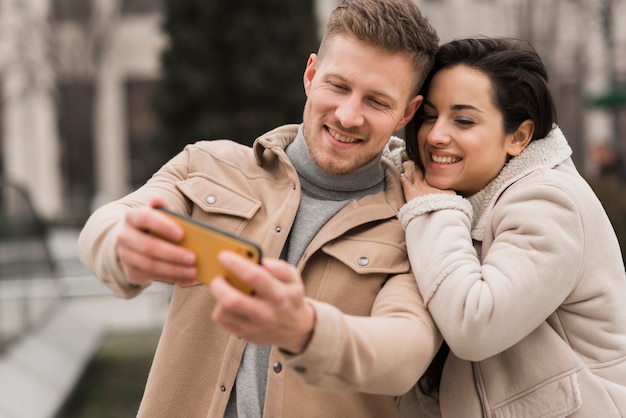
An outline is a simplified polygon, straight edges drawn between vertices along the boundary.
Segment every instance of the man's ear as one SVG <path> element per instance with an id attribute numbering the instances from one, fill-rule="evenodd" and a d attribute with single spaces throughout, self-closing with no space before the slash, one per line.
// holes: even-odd
<path id="1" fill-rule="evenodd" d="M 401 130 L 412 118 L 421 104 L 423 100 L 423 96 L 417 95 L 408 103 L 403 116 L 398 123 L 396 127 L 395 132 Z"/>
<path id="2" fill-rule="evenodd" d="M 518 128 L 514 133 L 507 136 L 507 153 L 512 156 L 517 156 L 524 150 L 531 140 L 533 136 L 535 127 L 534 123 L 531 119 L 527 119 L 520 124 Z"/>
<path id="3" fill-rule="evenodd" d="M 316 72 L 316 68 L 318 57 L 315 53 L 311 53 L 309 57 L 306 66 L 303 77 L 303 82 L 306 95 L 308 96 L 311 85 Z"/>

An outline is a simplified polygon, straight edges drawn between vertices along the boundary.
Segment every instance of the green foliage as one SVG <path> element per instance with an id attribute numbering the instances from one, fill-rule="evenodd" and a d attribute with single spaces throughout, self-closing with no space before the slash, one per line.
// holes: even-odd
<path id="1" fill-rule="evenodd" d="M 73 394 L 56 416 L 56 418 L 123 418 L 136 416 L 143 393 L 146 381 L 160 334 L 160 330 L 147 330 L 128 333 L 116 333 L 108 335 L 104 340 L 102 346 L 88 367 L 80 383 Z"/>
<path id="2" fill-rule="evenodd" d="M 177 152 L 186 144 L 201 139 L 229 138 L 250 145 L 258 135 L 281 124 L 300 122 L 305 98 L 302 82 L 302 76 L 308 56 L 317 49 L 316 21 L 314 17 L 312 0 L 166 0 L 164 28 L 171 42 L 162 56 L 163 79 L 156 99 L 157 111 L 163 124 L 162 142 L 169 156 Z"/>
<path id="3" fill-rule="evenodd" d="M 613 87 L 601 95 L 596 97 L 592 99 L 591 103 L 595 106 L 602 107 L 615 108 L 626 107 L 626 87 Z"/>

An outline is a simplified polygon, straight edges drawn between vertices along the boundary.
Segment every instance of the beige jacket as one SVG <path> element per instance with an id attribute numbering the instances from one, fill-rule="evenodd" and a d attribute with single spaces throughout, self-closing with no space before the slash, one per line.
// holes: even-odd
<path id="1" fill-rule="evenodd" d="M 400 212 L 400 218 L 407 228 L 409 255 L 424 299 L 453 353 L 448 358 L 442 376 L 440 400 L 442 417 L 592 417 L 626 417 L 626 275 L 615 233 L 598 199 L 576 170 L 570 158 L 571 150 L 559 129 L 555 127 L 547 138 L 532 142 L 520 156 L 513 158 L 496 179 L 468 200 L 452 195 L 429 196 L 408 203 Z"/>
<path id="2" fill-rule="evenodd" d="M 395 215 L 404 202 L 396 167 L 384 158 L 387 182 L 386 191 L 350 203 L 323 227 L 307 248 L 298 266 L 304 280 L 307 294 L 316 309 L 317 321 L 312 339 L 306 351 L 296 356 L 286 356 L 274 347 L 270 359 L 265 407 L 265 417 L 396 417 L 394 397 L 407 392 L 424 371 L 440 344 L 440 336 L 424 306 L 407 258 L 404 232 Z M 87 222 L 79 238 L 80 257 L 93 273 L 118 295 L 129 298 L 140 292 L 129 287 L 114 254 L 116 231 L 128 207 L 146 204 L 154 196 L 162 196 L 173 209 L 260 243 L 265 256 L 278 257 L 285 243 L 300 200 L 300 187 L 297 174 L 284 153 L 284 148 L 296 137 L 297 125 L 278 128 L 257 139 L 253 149 L 227 141 L 202 141 L 188 147 L 164 166 L 146 185 L 124 198 L 98 209 Z M 214 302 L 207 286 L 199 285 L 186 288 L 175 288 L 170 310 L 155 357 L 139 413 L 143 417 L 222 417 L 246 343 L 213 324 L 209 316 Z"/>

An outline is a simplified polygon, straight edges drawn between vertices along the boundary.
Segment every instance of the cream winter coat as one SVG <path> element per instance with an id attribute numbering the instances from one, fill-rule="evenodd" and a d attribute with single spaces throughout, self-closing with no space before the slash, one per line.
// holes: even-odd
<path id="1" fill-rule="evenodd" d="M 626 275 L 615 233 L 599 201 L 575 168 L 570 158 L 571 149 L 556 126 L 546 138 L 532 142 L 522 154 L 512 159 L 486 188 L 468 200 L 452 195 L 429 195 L 416 198 L 402 208 L 399 216 L 406 230 L 410 260 L 425 302 L 452 351 L 445 365 L 441 382 L 440 403 L 442 417 L 621 417 L 626 416 Z M 416 408 L 409 416 L 421 416 Z"/>

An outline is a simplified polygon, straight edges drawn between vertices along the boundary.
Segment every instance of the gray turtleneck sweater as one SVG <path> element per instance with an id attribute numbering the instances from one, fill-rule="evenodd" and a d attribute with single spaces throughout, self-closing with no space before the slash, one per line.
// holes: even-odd
<path id="1" fill-rule="evenodd" d="M 327 221 L 352 200 L 357 200 L 365 196 L 383 191 L 385 187 L 385 175 L 381 163 L 382 153 L 365 165 L 350 173 L 343 175 L 331 174 L 322 169 L 312 160 L 307 143 L 303 134 L 302 124 L 295 139 L 286 149 L 286 153 L 298 174 L 302 192 L 299 208 L 286 245 L 281 257 L 293 265 L 297 264 L 304 251 L 315 235 Z M 246 348 L 224 418 L 249 417 L 262 417 L 270 351 L 271 346 L 259 346 L 249 343 Z"/>

